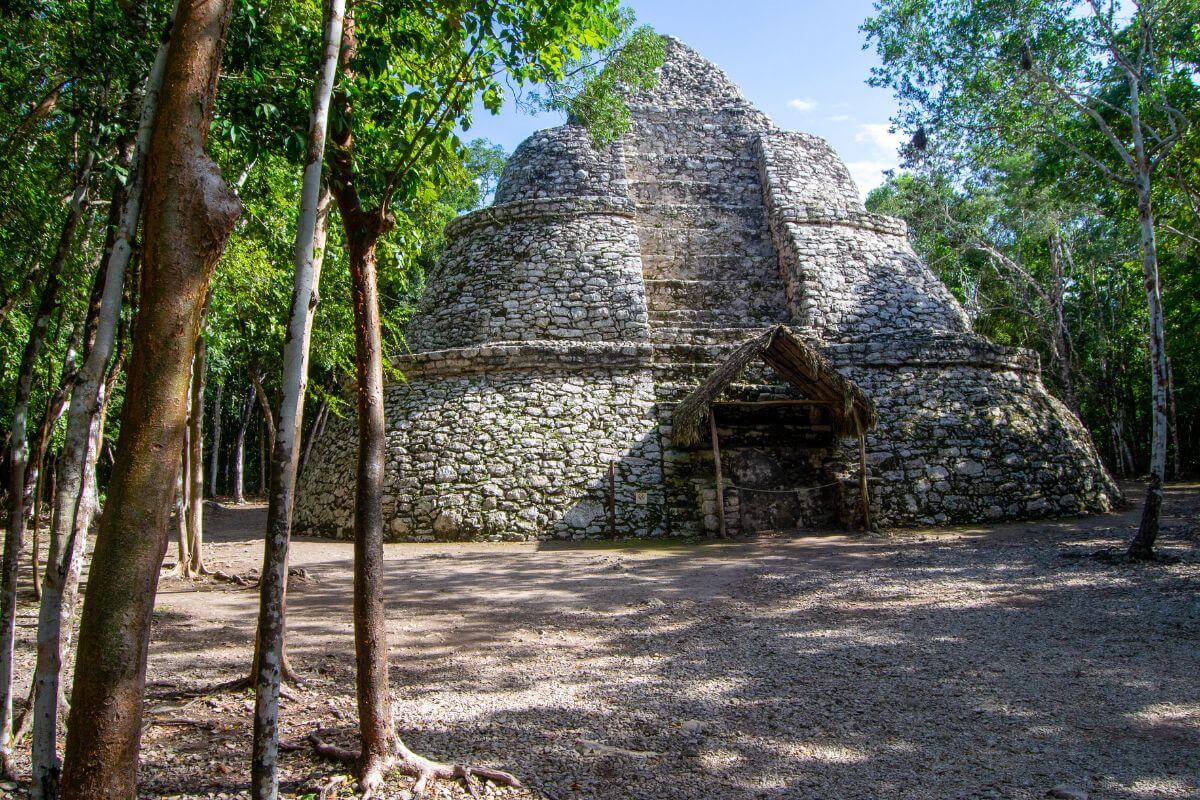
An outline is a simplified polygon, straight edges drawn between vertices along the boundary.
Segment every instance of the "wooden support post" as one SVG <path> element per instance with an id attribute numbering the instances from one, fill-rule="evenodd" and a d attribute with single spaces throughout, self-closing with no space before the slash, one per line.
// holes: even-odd
<path id="1" fill-rule="evenodd" d="M 722 538 L 727 536 L 727 531 L 725 513 L 724 490 L 719 442 L 715 417 L 715 409 L 710 407 L 708 416 L 709 420 L 715 472 L 717 513 L 719 521 L 719 534 Z"/>
<path id="2" fill-rule="evenodd" d="M 860 418 L 856 409 L 854 416 L 858 434 L 860 470 L 859 480 L 864 529 L 868 531 L 873 530 L 870 512 L 870 502 L 865 443 L 865 435 Z"/>

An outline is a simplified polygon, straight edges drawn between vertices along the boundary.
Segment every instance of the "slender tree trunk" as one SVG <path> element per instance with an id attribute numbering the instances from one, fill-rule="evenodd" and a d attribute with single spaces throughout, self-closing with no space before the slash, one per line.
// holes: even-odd
<path id="1" fill-rule="evenodd" d="M 27 452 L 27 423 L 34 365 L 43 346 L 52 314 L 56 306 L 62 270 L 86 205 L 87 187 L 93 164 L 93 154 L 91 148 L 76 173 L 75 184 L 54 256 L 47 269 L 46 280 L 18 370 L 17 386 L 13 406 L 9 459 L 10 474 L 9 523 L 0 570 L 0 766 L 6 774 L 11 772 L 11 746 L 13 691 L 12 671 L 15 628 L 17 563 L 20 557 L 26 524 L 25 491 L 24 486 Z"/>
<path id="2" fill-rule="evenodd" d="M 271 451 L 270 490 L 260 594 L 255 683 L 256 700 L 252 760 L 252 797 L 256 800 L 278 800 L 279 697 L 283 671 L 288 553 L 298 455 L 308 377 L 308 361 L 313 315 L 319 299 L 318 290 L 330 200 L 321 179 L 328 113 L 341 40 L 345 0 L 330 0 L 324 31 L 324 51 L 311 108 L 307 161 L 304 171 L 294 255 L 295 274 L 290 318 L 284 349 L 279 423 Z"/>
<path id="3" fill-rule="evenodd" d="M 50 461 L 50 466 L 46 467 L 44 462 L 42 469 L 39 473 L 35 491 L 34 510 L 32 526 L 31 563 L 31 575 L 35 599 L 40 601 L 41 597 L 39 552 L 40 554 L 40 531 L 43 509 L 42 509 L 45 490 L 44 484 L 47 478 L 53 487 L 53 461 L 51 456 L 47 454 L 43 458 L 43 462 Z M 51 498 L 54 492 L 51 488 Z"/>
<path id="4" fill-rule="evenodd" d="M 203 559 L 203 514 L 204 492 L 203 445 L 203 418 L 206 362 L 206 344 L 202 334 L 197 339 L 193 364 L 191 386 L 191 408 L 189 438 L 188 471 L 185 479 L 189 481 L 188 501 L 189 573 L 193 575 L 203 575 L 207 571 Z"/>
<path id="5" fill-rule="evenodd" d="M 64 410 L 77 374 L 77 367 L 75 362 L 80 330 L 76 328 L 71 334 L 64 357 L 59 384 L 53 395 L 48 398 L 25 471 L 25 485 L 27 489 L 26 506 L 30 504 L 36 494 L 36 487 L 40 485 L 40 471 L 53 430 Z"/>
<path id="6" fill-rule="evenodd" d="M 353 160 L 352 115 L 348 97 L 339 94 L 343 127 L 334 130 L 330 190 L 337 202 L 344 229 L 350 272 L 355 325 L 358 443 L 354 524 L 354 582 L 353 603 L 356 667 L 356 688 L 360 739 L 359 784 L 366 795 L 376 791 L 392 761 L 395 734 L 391 711 L 387 664 L 388 649 L 384 601 L 382 492 L 384 483 L 385 433 L 382 372 L 382 345 L 376 277 L 376 246 L 393 221 L 386 209 L 364 210 L 357 189 Z M 348 16 L 344 27 L 341 57 L 344 73 L 357 49 L 353 17 Z"/>
<path id="7" fill-rule="evenodd" d="M 252 364 L 250 368 L 250 377 L 259 405 L 262 415 L 262 420 L 265 427 L 267 437 L 265 441 L 268 450 L 273 453 L 276 434 L 276 427 L 271 404 L 262 384 L 258 366 Z"/>
<path id="8" fill-rule="evenodd" d="M 257 439 L 258 449 L 258 458 L 259 466 L 258 473 L 259 485 L 258 496 L 262 497 L 266 495 L 266 478 L 267 474 L 266 453 L 266 433 L 264 421 L 261 417 L 260 419 Z"/>
<path id="9" fill-rule="evenodd" d="M 347 224 L 348 243 L 355 321 L 357 392 L 359 443 L 354 531 L 354 614 L 357 690 L 361 752 L 361 783 L 367 789 L 378 786 L 391 762 L 394 731 L 390 703 L 387 663 L 388 648 L 384 602 L 382 493 L 384 484 L 385 438 L 380 322 L 376 278 L 376 244 L 384 226 L 377 215 L 368 216 L 360 208 L 348 207 L 339 201 L 343 219 L 356 218 Z"/>
<path id="10" fill-rule="evenodd" d="M 1128 555 L 1131 559 L 1142 560 L 1153 559 L 1154 546 L 1158 533 L 1165 475 L 1168 428 L 1167 409 L 1167 367 L 1161 287 L 1159 276 L 1153 210 L 1151 198 L 1151 169 L 1146 159 L 1143 146 L 1138 145 L 1137 152 L 1138 173 L 1137 180 L 1138 212 L 1144 283 L 1149 313 L 1149 335 L 1151 363 L 1151 421 L 1152 425 L 1149 474 L 1145 503 L 1138 531 L 1128 548 Z M 1136 142 L 1140 143 L 1140 124 L 1137 116 L 1133 118 Z M 1136 110 L 1136 89 L 1134 104 Z"/>
<path id="11" fill-rule="evenodd" d="M 1169 452 L 1171 456 L 1169 463 L 1170 467 L 1169 476 L 1177 479 L 1182 469 L 1183 453 L 1181 447 L 1177 417 L 1177 407 L 1173 369 L 1173 360 L 1167 356 L 1166 363 L 1168 413 L 1170 445 Z"/>
<path id="12" fill-rule="evenodd" d="M 1069 343 L 1069 334 L 1064 309 L 1065 277 L 1063 252 L 1066 246 L 1059 233 L 1056 231 L 1049 237 L 1048 246 L 1053 274 L 1053 284 L 1050 296 L 1052 301 L 1053 333 L 1052 344 L 1059 371 L 1060 384 L 1064 402 L 1078 417 L 1080 411 L 1075 390 L 1071 366 L 1071 349 Z"/>
<path id="13" fill-rule="evenodd" d="M 243 402 L 237 437 L 235 441 L 235 451 L 233 461 L 233 485 L 234 503 L 240 505 L 244 503 L 244 462 L 245 440 L 250 418 L 254 396 L 252 386 Z"/>
<path id="14" fill-rule="evenodd" d="M 174 513 L 177 549 L 176 565 L 165 575 L 172 577 L 181 576 L 190 577 L 189 571 L 190 567 L 187 503 L 188 489 L 186 475 L 187 448 L 185 443 L 184 451 L 181 455 L 181 463 L 176 482 Z"/>
<path id="15" fill-rule="evenodd" d="M 33 758 L 34 796 L 57 797 L 60 766 L 56 752 L 63 643 L 69 638 L 85 543 L 97 510 L 95 469 L 111 387 L 119 373 L 122 356 L 118 355 L 109 373 L 109 362 L 121 330 L 120 309 L 140 215 L 148 149 L 165 67 L 167 48 L 165 40 L 160 46 L 145 87 L 143 103 L 119 219 L 103 268 L 103 289 L 97 309 L 94 338 L 72 392 L 65 439 L 56 467 L 62 478 L 55 490 L 50 542 L 38 623 L 38 655 L 35 674 Z"/>
<path id="16" fill-rule="evenodd" d="M 328 404 L 323 398 L 319 406 L 317 416 L 311 428 L 303 450 L 303 454 L 298 467 L 297 477 L 303 474 L 309 459 L 314 442 L 320 437 L 323 430 L 328 413 Z"/>
<path id="17" fill-rule="evenodd" d="M 216 392 L 213 405 L 212 432 L 209 477 L 209 495 L 215 498 L 218 494 L 218 478 L 220 471 L 220 459 L 222 412 L 223 383 L 219 383 L 216 388 Z"/>
<path id="18" fill-rule="evenodd" d="M 141 293 L 115 463 L 98 532 L 82 618 L 71 705 L 62 786 L 65 800 L 135 800 L 137 756 L 141 727 L 150 617 L 167 540 L 173 486 L 162 478 L 175 472 L 186 418 L 186 396 L 202 312 L 211 276 L 240 212 L 240 203 L 205 150 L 224 44 L 233 5 L 232 0 L 196 0 L 179 4 L 172 27 L 159 107 L 147 160 Z"/>

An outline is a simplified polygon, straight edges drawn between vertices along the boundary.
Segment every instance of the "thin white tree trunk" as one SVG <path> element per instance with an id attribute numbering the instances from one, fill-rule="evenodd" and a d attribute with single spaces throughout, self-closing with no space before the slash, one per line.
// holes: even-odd
<path id="1" fill-rule="evenodd" d="M 126 268 L 129 263 L 140 216 L 145 163 L 166 61 L 167 42 L 165 36 L 146 82 L 143 106 L 131 165 L 130 184 L 114 244 L 105 266 L 106 276 L 95 340 L 77 377 L 68 414 L 67 430 L 58 467 L 58 483 L 38 623 L 32 750 L 32 791 L 37 800 L 45 798 L 47 790 L 56 793 L 61 767 L 56 749 L 64 630 L 71 631 L 72 601 L 78 582 L 86 540 L 95 512 L 95 464 L 102 405 L 104 401 L 106 368 L 114 348 Z"/>
<path id="2" fill-rule="evenodd" d="M 185 478 L 186 468 L 185 464 L 186 456 L 181 456 L 181 467 L 176 481 L 175 512 L 177 555 L 175 566 L 166 574 L 173 577 L 186 575 L 190 565 L 190 559 L 188 551 L 187 500 L 187 487 Z"/>
<path id="3" fill-rule="evenodd" d="M 6 773 L 11 772 L 11 742 L 13 714 L 13 657 L 15 629 L 17 569 L 23 542 L 27 513 L 25 506 L 25 474 L 28 455 L 28 415 L 34 366 L 44 343 L 52 312 L 56 305 L 62 270 L 79 221 L 85 209 L 88 183 L 94 161 L 93 151 L 89 147 L 88 154 L 76 174 L 75 185 L 54 257 L 47 271 L 46 282 L 21 360 L 13 406 L 9 459 L 10 475 L 9 519 L 0 569 L 0 768 Z"/>
<path id="4" fill-rule="evenodd" d="M 1163 492 L 1168 442 L 1167 390 L 1168 376 L 1165 342 L 1164 319 L 1158 268 L 1149 171 L 1139 176 L 1138 200 L 1144 282 L 1149 313 L 1149 333 L 1151 364 L 1151 404 L 1152 420 L 1150 464 L 1145 504 L 1138 532 L 1129 547 L 1129 555 L 1134 558 L 1145 559 L 1151 558 L 1158 531 Z"/>
<path id="5" fill-rule="evenodd" d="M 188 500 L 189 574 L 202 576 L 206 571 L 203 560 L 203 515 L 204 493 L 203 444 L 203 418 L 206 360 L 206 343 L 201 334 L 197 339 L 196 350 L 194 358 L 191 388 L 191 412 L 189 423 L 187 470 L 184 480 L 188 481 Z"/>
<path id="6" fill-rule="evenodd" d="M 281 405 L 271 453 L 269 508 L 260 591 L 260 605 L 255 682 L 256 699 L 252 759 L 252 797 L 256 800 L 278 800 L 279 700 L 284 652 L 285 608 L 288 551 L 308 367 L 310 337 L 319 284 L 330 200 L 321 178 L 328 114 L 342 35 L 345 0 L 330 0 L 324 35 L 323 59 L 313 98 L 308 143 L 308 161 L 304 170 L 299 220 L 294 249 L 295 280 L 283 361 Z"/>
<path id="7" fill-rule="evenodd" d="M 233 463 L 233 485 L 234 503 L 240 505 L 244 503 L 244 462 L 245 440 L 254 398 L 252 386 L 243 403 L 237 436 L 235 442 L 235 449 Z"/>
<path id="8" fill-rule="evenodd" d="M 1149 314 L 1149 347 L 1151 359 L 1151 407 L 1152 424 L 1150 466 L 1146 497 L 1139 529 L 1128 549 L 1129 558 L 1152 559 L 1159 526 L 1159 517 L 1162 503 L 1168 439 L 1167 394 L 1168 374 L 1161 287 L 1157 257 L 1157 248 L 1152 199 L 1152 174 L 1154 166 L 1147 153 L 1140 113 L 1140 81 L 1130 75 L 1130 121 L 1134 147 L 1135 184 L 1137 201 L 1144 284 Z"/>
<path id="9" fill-rule="evenodd" d="M 222 409 L 223 383 L 217 384 L 213 407 L 212 435 L 209 476 L 209 492 L 211 497 L 216 497 L 217 493 L 220 459 Z"/>

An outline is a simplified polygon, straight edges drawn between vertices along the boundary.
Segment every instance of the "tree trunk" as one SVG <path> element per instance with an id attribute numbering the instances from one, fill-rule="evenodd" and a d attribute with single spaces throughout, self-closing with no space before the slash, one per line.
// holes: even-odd
<path id="1" fill-rule="evenodd" d="M 253 800 L 278 800 L 279 700 L 284 652 L 288 552 L 303 413 L 308 377 L 308 359 L 313 316 L 319 298 L 318 294 L 329 203 L 321 175 L 329 107 L 340 47 L 345 0 L 331 0 L 325 24 L 323 59 L 313 96 L 308 143 L 308 160 L 304 169 L 299 219 L 294 248 L 295 275 L 290 316 L 283 357 L 282 392 L 278 426 L 271 451 L 269 508 L 260 591 L 260 603 L 254 683 L 256 696 L 251 783 Z"/>
<path id="2" fill-rule="evenodd" d="M 262 384 L 257 364 L 252 364 L 250 368 L 250 378 L 260 409 L 267 436 L 266 442 L 268 450 L 273 452 L 276 433 L 276 426 L 272 410 L 272 406 Z"/>
<path id="3" fill-rule="evenodd" d="M 303 454 L 298 467 L 297 477 L 303 474 L 309 459 L 314 442 L 319 438 L 323 430 L 328 413 L 329 407 L 327 403 L 323 398 L 319 407 L 317 416 L 313 424 L 303 450 Z"/>
<path id="4" fill-rule="evenodd" d="M 203 419 L 206 361 L 206 344 L 202 334 L 196 340 L 191 383 L 191 404 L 190 427 L 188 439 L 188 473 L 185 478 L 189 483 L 188 495 L 189 575 L 203 575 L 206 571 L 203 560 L 203 514 L 204 492 L 203 445 Z"/>
<path id="5" fill-rule="evenodd" d="M 1165 475 L 1168 427 L 1167 414 L 1167 369 L 1163 313 L 1156 247 L 1149 167 L 1144 162 L 1144 158 L 1138 157 L 1143 168 L 1138 177 L 1138 213 L 1141 242 L 1144 282 L 1149 312 L 1149 333 L 1151 364 L 1151 403 L 1152 425 L 1149 475 L 1143 512 L 1138 531 L 1128 548 L 1129 559 L 1148 560 L 1154 557 L 1154 546 L 1158 533 Z"/>
<path id="6" fill-rule="evenodd" d="M 339 206 L 346 223 L 355 320 L 357 399 L 359 442 L 354 530 L 354 622 L 356 650 L 357 690 L 361 752 L 361 781 L 365 789 L 379 785 L 391 758 L 394 734 L 388 681 L 386 619 L 384 604 L 382 488 L 384 483 L 385 439 L 380 321 L 376 279 L 376 245 L 384 227 L 378 215 L 368 215 L 359 208 L 345 206 L 339 196 Z"/>
<path id="7" fill-rule="evenodd" d="M 98 533 L 81 621 L 77 663 L 71 703 L 62 787 L 65 800 L 134 800 L 150 619 L 167 538 L 173 486 L 163 478 L 176 472 L 186 416 L 186 397 L 203 306 L 211 276 L 240 211 L 240 204 L 205 151 L 224 43 L 233 5 L 232 0 L 196 0 L 179 4 L 172 26 L 159 107 L 147 160 L 141 292 L 115 464 Z"/>
<path id="8" fill-rule="evenodd" d="M 44 465 L 39 474 L 34 498 L 34 511 L 32 525 L 31 563 L 31 576 L 35 599 L 40 601 L 41 597 L 39 552 L 40 554 L 40 534 L 43 500 L 45 493 L 44 484 L 48 478 L 50 486 L 54 484 L 52 455 L 44 455 L 43 461 L 50 461 L 49 468 Z M 49 494 L 53 498 L 53 487 Z"/>
<path id="9" fill-rule="evenodd" d="M 254 399 L 254 390 L 252 386 L 243 402 L 237 437 L 235 441 L 235 451 L 233 461 L 233 485 L 234 503 L 240 505 L 244 503 L 244 462 L 245 440 Z"/>
<path id="10" fill-rule="evenodd" d="M 260 418 L 257 438 L 259 467 L 258 472 L 259 485 L 258 490 L 258 496 L 262 497 L 266 495 L 266 477 L 267 473 L 266 454 L 266 433 L 264 419 Z"/>
<path id="11" fill-rule="evenodd" d="M 75 361 L 80 329 L 76 328 L 71 333 L 65 354 L 58 386 L 53 395 L 48 398 L 26 468 L 24 484 L 27 490 L 25 503 L 28 508 L 36 493 L 36 486 L 40 484 L 40 471 L 53 430 L 64 410 L 77 374 Z"/>
<path id="12" fill-rule="evenodd" d="M 176 481 L 174 508 L 175 529 L 176 533 L 177 552 L 176 565 L 166 574 L 172 577 L 179 576 L 190 577 L 190 566 L 188 526 L 188 496 L 187 467 L 188 450 L 186 442 L 181 457 L 181 462 Z"/>
<path id="13" fill-rule="evenodd" d="M 223 383 L 219 383 L 216 388 L 216 392 L 213 405 L 212 432 L 209 477 L 209 495 L 216 498 L 218 492 L 218 479 L 220 468 L 220 460 L 222 409 Z"/>
<path id="14" fill-rule="evenodd" d="M 13 692 L 12 679 L 18 561 L 21 553 L 26 523 L 25 492 L 24 484 L 27 454 L 27 423 L 34 366 L 44 343 L 51 316 L 56 306 L 62 270 L 74 239 L 75 232 L 86 205 L 87 187 L 93 164 L 93 153 L 91 148 L 77 171 L 72 195 L 54 256 L 47 269 L 46 280 L 20 363 L 13 409 L 9 456 L 10 477 L 9 496 L 9 522 L 0 569 L 0 766 L 6 773 L 10 772 Z"/>
<path id="15" fill-rule="evenodd" d="M 1071 365 L 1071 349 L 1069 343 L 1069 334 L 1064 309 L 1065 277 L 1063 252 L 1066 246 L 1059 233 L 1055 231 L 1049 238 L 1048 247 L 1053 274 L 1053 284 L 1050 296 L 1053 328 L 1052 345 L 1058 368 L 1063 401 L 1077 417 L 1080 411 L 1075 391 Z"/>
<path id="16" fill-rule="evenodd" d="M 1166 357 L 1166 364 L 1168 415 L 1168 421 L 1170 444 L 1169 452 L 1171 455 L 1169 476 L 1177 479 L 1182 470 L 1183 456 L 1177 418 L 1177 401 L 1175 390 L 1173 363 L 1172 358 Z"/>
<path id="17" fill-rule="evenodd" d="M 110 359 L 121 329 L 120 310 L 140 215 L 146 168 L 146 160 L 166 62 L 167 41 L 162 42 L 146 82 L 142 109 L 119 219 L 103 270 L 103 289 L 96 315 L 95 336 L 73 388 L 64 446 L 55 468 L 62 477 L 55 491 L 48 558 L 38 624 L 38 658 L 35 670 L 35 687 L 41 686 L 42 695 L 35 694 L 33 788 L 44 796 L 56 796 L 60 768 L 57 756 L 58 700 L 60 695 L 63 640 L 69 636 L 86 538 L 95 515 L 95 468 L 111 386 L 119 374 L 121 355 L 108 373 Z"/>
<path id="18" fill-rule="evenodd" d="M 396 738 L 391 711 L 387 664 L 388 650 L 384 602 L 382 489 L 384 480 L 385 438 L 382 371 L 382 346 L 376 275 L 376 246 L 392 221 L 387 209 L 365 210 L 357 191 L 353 159 L 352 116 L 349 98 L 339 94 L 342 126 L 333 132 L 330 190 L 337 202 L 343 224 L 350 271 L 355 328 L 358 432 L 359 436 L 354 519 L 354 582 L 353 603 L 356 667 L 356 691 L 360 733 L 359 778 L 363 793 L 375 792 L 392 760 L 392 745 Z M 357 50 L 353 17 L 346 17 L 341 58 L 344 72 Z"/>

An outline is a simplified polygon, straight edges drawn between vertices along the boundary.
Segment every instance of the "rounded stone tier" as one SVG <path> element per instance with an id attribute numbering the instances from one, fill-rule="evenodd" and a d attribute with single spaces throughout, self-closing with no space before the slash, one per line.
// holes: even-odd
<path id="1" fill-rule="evenodd" d="M 505 341 L 560 340 L 581 341 L 645 341 L 648 337 L 648 321 L 637 231 L 631 202 L 595 197 L 519 201 L 485 209 L 456 220 L 447 230 L 448 245 L 436 268 L 428 276 L 427 287 L 407 339 L 413 353 Z"/>
<path id="2" fill-rule="evenodd" d="M 495 203 L 501 205 L 515 201 L 535 199 L 597 196 L 626 199 L 628 191 L 625 167 L 618 146 L 611 146 L 599 152 L 594 148 L 589 132 L 580 125 L 570 124 L 537 132 L 520 144 L 510 157 L 504 169 L 496 192 Z"/>

